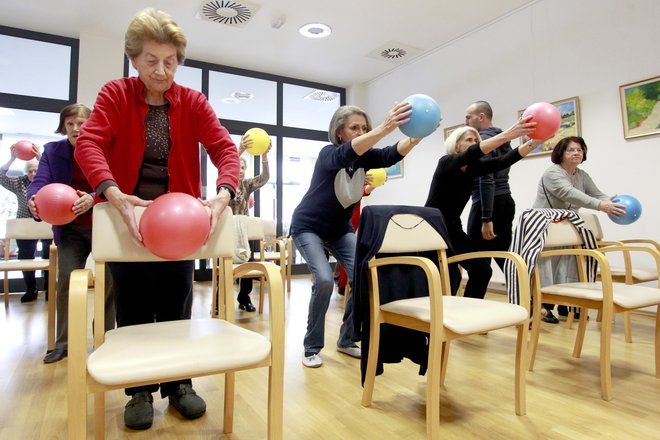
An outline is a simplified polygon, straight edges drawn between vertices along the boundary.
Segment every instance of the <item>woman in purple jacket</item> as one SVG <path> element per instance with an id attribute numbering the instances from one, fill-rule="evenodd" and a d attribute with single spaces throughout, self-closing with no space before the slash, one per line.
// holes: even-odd
<path id="1" fill-rule="evenodd" d="M 82 124 L 89 118 L 92 110 L 81 104 L 69 104 L 61 110 L 59 126 L 55 132 L 66 135 L 66 139 L 46 144 L 40 160 L 37 173 L 28 188 L 26 195 L 30 212 L 35 218 L 39 219 L 38 209 L 34 200 L 36 194 L 43 186 L 53 183 L 60 183 L 70 185 L 77 191 L 79 198 L 73 205 L 73 210 L 77 217 L 69 223 L 59 226 L 53 225 L 54 241 L 58 248 L 58 272 L 56 312 L 57 316 L 57 327 L 56 348 L 45 355 L 44 362 L 51 363 L 59 361 L 67 356 L 68 324 L 68 291 L 70 275 L 73 270 L 83 268 L 91 251 L 92 227 L 92 209 L 94 201 L 91 187 L 73 157 L 73 153 Z M 114 328 L 115 316 L 110 286 L 106 284 L 106 311 L 105 322 L 106 330 Z"/>

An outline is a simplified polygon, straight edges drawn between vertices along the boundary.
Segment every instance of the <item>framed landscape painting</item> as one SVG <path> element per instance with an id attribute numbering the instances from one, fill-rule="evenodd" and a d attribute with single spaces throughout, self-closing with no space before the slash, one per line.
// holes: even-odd
<path id="1" fill-rule="evenodd" d="M 539 146 L 527 156 L 527 158 L 542 155 L 550 154 L 559 140 L 565 137 L 572 136 L 581 136 L 579 96 L 573 97 L 551 103 L 558 109 L 561 115 L 561 123 L 560 127 L 554 136 Z M 522 116 L 524 110 L 518 110 L 518 117 Z M 524 142 L 521 138 L 521 144 Z"/>
<path id="2" fill-rule="evenodd" d="M 444 129 L 444 139 L 447 140 L 447 139 L 451 134 L 454 130 L 460 127 L 462 127 L 466 124 L 459 124 L 457 125 L 451 126 Z"/>
<path id="3" fill-rule="evenodd" d="M 660 134 L 660 76 L 620 86 L 620 95 L 624 135 L 624 139 Z"/>

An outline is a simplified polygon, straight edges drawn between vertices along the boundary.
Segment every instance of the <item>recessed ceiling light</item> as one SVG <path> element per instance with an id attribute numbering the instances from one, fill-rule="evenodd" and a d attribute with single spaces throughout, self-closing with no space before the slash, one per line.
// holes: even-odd
<path id="1" fill-rule="evenodd" d="M 241 100 L 248 100 L 253 98 L 254 94 L 250 92 L 240 91 L 236 91 L 238 92 L 233 92 L 231 96 L 234 98 Z"/>
<path id="2" fill-rule="evenodd" d="M 330 35 L 332 31 L 330 27 L 324 24 L 320 23 L 311 23 L 303 26 L 299 29 L 300 34 L 308 38 L 322 38 L 326 37 Z"/>

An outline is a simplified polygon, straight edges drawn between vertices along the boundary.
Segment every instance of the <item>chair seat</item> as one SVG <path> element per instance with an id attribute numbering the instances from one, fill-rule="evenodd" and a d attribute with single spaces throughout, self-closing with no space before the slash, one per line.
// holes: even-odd
<path id="1" fill-rule="evenodd" d="M 7 271 L 24 270 L 28 271 L 35 270 L 49 270 L 49 260 L 31 259 L 29 260 L 0 260 L 0 271 Z"/>
<path id="2" fill-rule="evenodd" d="M 637 285 L 629 285 L 622 283 L 613 283 L 613 302 L 617 305 L 629 309 L 633 309 L 645 307 L 660 303 L 660 289 Z M 563 283 L 541 288 L 543 294 L 558 295 L 590 300 L 602 300 L 602 282 L 596 282 L 592 283 Z"/>
<path id="3" fill-rule="evenodd" d="M 443 326 L 456 334 L 470 334 L 498 329 L 516 324 L 528 318 L 528 314 L 524 307 L 504 302 L 452 296 L 443 296 Z M 381 306 L 382 311 L 400 314 L 418 319 L 424 322 L 430 322 L 430 297 L 418 297 L 390 302 Z"/>
<path id="4" fill-rule="evenodd" d="M 658 275 L 657 271 L 652 269 L 634 268 L 631 272 L 633 279 L 639 282 L 643 282 L 654 281 L 658 279 Z M 625 268 L 621 267 L 611 267 L 611 273 L 613 277 L 624 277 L 626 273 Z"/>
<path id="5" fill-rule="evenodd" d="M 211 371 L 219 371 L 230 370 L 260 363 L 268 359 L 271 349 L 271 342 L 263 336 L 219 319 L 194 319 L 146 324 L 117 328 L 106 333 L 104 343 L 88 357 L 88 373 L 99 383 L 110 386 L 134 382 L 146 381 L 178 376 L 193 377 L 207 374 Z"/>
<path id="6" fill-rule="evenodd" d="M 266 251 L 268 252 L 264 252 L 264 259 L 268 261 L 274 261 L 272 260 L 278 261 L 280 260 L 281 254 L 280 252 L 274 252 Z M 254 255 L 254 259 L 256 260 L 260 260 L 261 258 L 260 259 L 261 256 L 259 252 L 255 252 Z"/>

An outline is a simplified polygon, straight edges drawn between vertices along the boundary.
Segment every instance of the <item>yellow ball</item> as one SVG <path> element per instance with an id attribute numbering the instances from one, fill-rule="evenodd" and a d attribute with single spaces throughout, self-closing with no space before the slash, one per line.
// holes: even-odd
<path id="1" fill-rule="evenodd" d="M 266 152 L 270 144 L 270 139 L 268 133 L 264 130 L 260 128 L 256 127 L 250 129 L 244 134 L 249 136 L 252 141 L 251 147 L 246 150 L 249 154 L 256 156 L 261 155 Z"/>
<path id="2" fill-rule="evenodd" d="M 383 185 L 385 182 L 387 177 L 386 175 L 386 171 L 383 167 L 379 169 L 372 169 L 367 171 L 367 175 L 372 176 L 372 179 L 371 186 L 376 187 Z"/>

